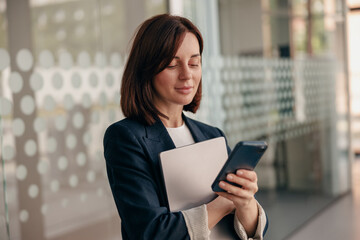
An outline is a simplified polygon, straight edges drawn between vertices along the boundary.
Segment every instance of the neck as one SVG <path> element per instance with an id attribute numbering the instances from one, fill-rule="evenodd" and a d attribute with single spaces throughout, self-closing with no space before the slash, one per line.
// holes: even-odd
<path id="1" fill-rule="evenodd" d="M 158 107 L 159 111 L 168 117 L 169 118 L 165 118 L 161 116 L 159 116 L 161 120 L 165 127 L 172 128 L 181 127 L 183 124 L 182 114 L 183 106 L 178 105 L 180 106 L 173 106 L 170 108 L 164 108 Z"/>
<path id="2" fill-rule="evenodd" d="M 179 127 L 183 125 L 183 122 L 182 115 L 178 116 L 171 116 L 167 115 L 168 117 L 168 119 L 161 117 L 160 118 L 160 119 L 164 125 L 165 127 L 170 128 L 175 128 Z"/>

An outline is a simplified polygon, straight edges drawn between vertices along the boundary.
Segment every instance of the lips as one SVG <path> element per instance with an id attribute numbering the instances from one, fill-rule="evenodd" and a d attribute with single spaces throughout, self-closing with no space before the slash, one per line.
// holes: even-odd
<path id="1" fill-rule="evenodd" d="M 179 87 L 175 88 L 176 91 L 183 94 L 187 94 L 192 92 L 193 88 L 194 87 L 189 87 L 185 86 L 187 87 Z"/>

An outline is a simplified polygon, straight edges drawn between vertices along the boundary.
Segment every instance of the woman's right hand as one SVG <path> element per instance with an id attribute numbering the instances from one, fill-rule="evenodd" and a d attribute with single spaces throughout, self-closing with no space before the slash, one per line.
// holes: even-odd
<path id="1" fill-rule="evenodd" d="M 235 210 L 235 206 L 233 202 L 221 196 L 218 196 L 212 201 L 207 204 L 206 204 L 208 215 L 208 228 L 211 230 L 221 219 Z"/>

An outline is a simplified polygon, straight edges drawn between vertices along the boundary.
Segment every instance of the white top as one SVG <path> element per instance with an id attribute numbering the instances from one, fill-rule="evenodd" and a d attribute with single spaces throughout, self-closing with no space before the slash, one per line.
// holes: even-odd
<path id="1" fill-rule="evenodd" d="M 176 147 L 177 148 L 195 143 L 195 142 L 189 129 L 184 122 L 183 125 L 179 127 L 175 128 L 166 128 L 168 132 Z"/>

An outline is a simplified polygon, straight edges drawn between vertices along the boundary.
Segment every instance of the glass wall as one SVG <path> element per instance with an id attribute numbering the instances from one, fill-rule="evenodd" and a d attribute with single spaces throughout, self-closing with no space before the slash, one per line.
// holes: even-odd
<path id="1" fill-rule="evenodd" d="M 200 119 L 212 123 L 216 122 L 225 132 L 232 147 L 240 140 L 266 140 L 269 145 L 268 151 L 257 166 L 260 190 L 256 195 L 267 211 L 271 224 L 266 238 L 272 240 L 285 239 L 300 226 L 335 199 L 350 190 L 351 182 L 350 168 L 352 157 L 350 132 L 349 91 L 347 74 L 345 9 L 343 1 L 301 0 L 297 1 L 277 0 L 250 1 L 244 0 L 222 0 L 203 3 L 183 0 L 183 14 L 193 19 L 206 34 L 204 46 L 212 49 L 218 35 L 218 51 L 214 55 L 210 49 L 203 68 L 203 84 L 208 86 L 206 94 L 218 100 L 221 107 L 217 108 L 207 98 L 200 110 Z M 215 16 L 219 23 L 211 28 L 202 19 Z M 216 119 L 211 119 L 210 115 L 215 115 Z"/>
<path id="2" fill-rule="evenodd" d="M 64 0 L 50 1 L 30 0 L 8 1 L 0 0 L 0 107 L 1 145 L 0 230 L 0 239 L 120 239 L 120 220 L 108 184 L 103 156 L 102 139 L 106 126 L 122 117 L 119 107 L 119 89 L 125 54 L 128 49 L 130 40 L 136 27 L 149 16 L 167 11 L 167 2 L 160 0 L 147 1 L 89 0 L 68 1 Z"/>
<path id="3" fill-rule="evenodd" d="M 349 0 L 349 6 L 350 10 L 348 16 L 348 29 L 349 55 L 349 70 L 351 85 L 351 100 L 352 124 L 352 131 L 354 139 L 353 144 L 354 150 L 358 156 L 360 153 L 360 57 L 358 53 L 360 49 L 358 42 L 360 41 L 360 35 L 357 29 L 360 23 L 360 0 Z"/>
<path id="4" fill-rule="evenodd" d="M 295 0 L 170 0 L 55 0 L 0 0 L 0 153 L 1 157 L 0 174 L 0 239 L 120 239 L 120 220 L 108 185 L 103 156 L 102 138 L 107 125 L 124 117 L 119 108 L 119 86 L 125 60 L 135 28 L 147 17 L 168 11 L 189 17 L 199 26 L 205 41 L 203 64 L 203 98 L 200 109 L 194 117 L 224 130 L 232 147 L 240 140 L 266 140 L 270 147 L 257 167 L 260 190 L 257 197 L 266 210 L 271 223 L 267 236 L 269 240 L 284 239 L 311 217 L 336 198 L 350 190 L 350 174 L 349 97 L 346 72 L 344 2 L 339 0 Z"/>

